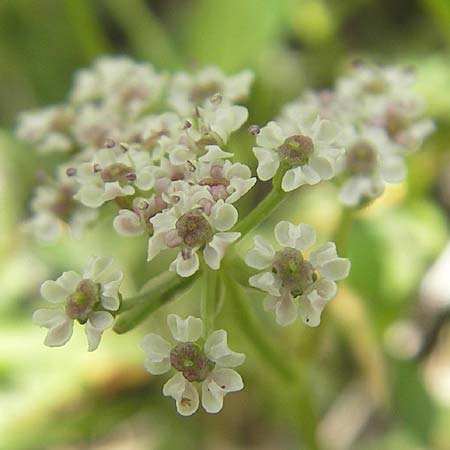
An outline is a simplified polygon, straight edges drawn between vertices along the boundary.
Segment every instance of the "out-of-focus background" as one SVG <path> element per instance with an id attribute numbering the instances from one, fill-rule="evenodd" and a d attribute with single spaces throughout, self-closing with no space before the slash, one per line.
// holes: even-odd
<path id="1" fill-rule="evenodd" d="M 320 419 L 317 433 L 323 450 L 450 450 L 450 255 L 443 253 L 449 241 L 450 181 L 450 1 L 439 0 L 0 0 L 0 450 L 169 450 L 234 449 L 287 450 L 301 448 L 301 426 L 288 398 L 293 394 L 259 356 L 233 321 L 231 307 L 226 304 L 218 324 L 227 324 L 232 348 L 248 353 L 242 372 L 247 389 L 226 399 L 224 412 L 215 416 L 199 412 L 191 418 L 178 417 L 172 400 L 160 395 L 163 378 L 145 374 L 139 342 L 145 332 L 162 329 L 167 311 L 190 312 L 198 308 L 195 289 L 125 336 L 107 332 L 98 351 L 87 354 L 84 333 L 78 328 L 72 341 L 60 350 L 43 347 L 44 331 L 31 324 L 31 312 L 43 303 L 39 298 L 39 284 L 65 270 L 81 268 L 87 255 L 108 253 L 116 256 L 126 274 L 125 292 L 136 291 L 150 272 L 140 240 L 124 240 L 114 234 L 109 220 L 101 220 L 80 242 L 66 238 L 52 245 L 35 242 L 21 233 L 18 224 L 27 217 L 29 199 L 37 178 L 49 163 L 12 135 L 18 111 L 65 101 L 75 69 L 91 64 L 101 54 L 125 54 L 172 72 L 216 63 L 229 74 L 250 67 L 257 76 L 249 101 L 250 123 L 264 124 L 276 115 L 283 103 L 298 96 L 306 88 L 328 88 L 356 59 L 415 66 L 418 90 L 424 97 L 430 114 L 438 128 L 419 153 L 410 158 L 408 183 L 392 189 L 358 216 L 350 232 L 348 255 L 353 261 L 350 282 L 326 311 L 320 328 L 307 329 L 299 324 L 280 330 L 260 306 L 260 296 L 254 295 L 254 309 L 279 352 L 302 363 L 305 371 L 314 373 L 310 387 Z M 298 207 L 278 212 L 284 218 L 314 223 L 324 239 L 332 234 L 339 215 L 335 189 L 328 184 L 296 199 Z M 255 166 L 251 153 L 252 137 L 242 133 L 235 144 L 243 159 Z"/>

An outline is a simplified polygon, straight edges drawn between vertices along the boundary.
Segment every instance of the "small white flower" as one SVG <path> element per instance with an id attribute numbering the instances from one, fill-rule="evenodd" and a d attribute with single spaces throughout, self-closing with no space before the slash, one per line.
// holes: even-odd
<path id="1" fill-rule="evenodd" d="M 180 72 L 174 76 L 170 86 L 168 100 L 169 104 L 182 115 L 191 115 L 194 107 L 206 107 L 210 108 L 214 107 L 214 96 L 218 94 L 220 97 L 220 104 L 230 105 L 247 97 L 254 77 L 253 73 L 247 70 L 232 76 L 227 77 L 221 70 L 215 67 L 206 67 L 193 76 L 185 72 Z"/>
<path id="2" fill-rule="evenodd" d="M 98 212 L 78 203 L 73 200 L 73 196 L 76 191 L 76 184 L 74 180 L 66 175 L 66 167 L 62 165 L 58 171 L 57 179 L 36 188 L 31 203 L 31 209 L 32 213 L 31 217 L 24 222 L 22 226 L 23 231 L 29 233 L 39 239 L 47 241 L 55 241 L 60 237 L 64 229 L 68 227 L 75 238 L 80 238 L 85 228 L 97 218 Z"/>
<path id="3" fill-rule="evenodd" d="M 209 151 L 211 146 L 215 146 L 219 148 L 226 144 L 231 134 L 239 129 L 247 119 L 248 115 L 247 109 L 243 106 L 231 105 L 229 106 L 221 106 L 211 110 L 201 108 L 197 108 L 195 117 L 191 118 L 187 121 L 190 125 L 184 128 L 180 131 L 179 135 L 171 138 L 163 138 L 159 141 L 161 148 L 169 157 L 172 164 L 177 165 L 185 164 L 187 161 L 202 157 Z M 232 156 L 231 153 L 226 156 Z"/>
<path id="4" fill-rule="evenodd" d="M 227 203 L 234 203 L 249 191 L 256 184 L 256 178 L 251 176 L 251 172 L 249 167 L 240 163 L 233 163 L 226 159 L 215 159 L 221 157 L 221 154 L 213 155 L 211 150 L 216 148 L 220 151 L 219 147 L 215 146 L 209 146 L 210 150 L 207 155 L 201 157 L 191 171 L 187 173 L 187 180 L 190 180 L 197 184 L 207 186 L 212 196 L 215 201 L 222 199 Z"/>
<path id="5" fill-rule="evenodd" d="M 94 153 L 93 162 L 81 164 L 76 171 L 75 178 L 78 182 L 80 186 L 78 191 L 74 197 L 86 206 L 93 208 L 98 208 L 104 203 L 117 197 L 133 195 L 135 192 L 135 187 L 142 190 L 150 190 L 153 186 L 155 180 L 154 175 L 155 169 L 147 152 L 132 148 L 127 149 L 122 146 L 115 146 L 112 148 L 103 148 Z"/>
<path id="6" fill-rule="evenodd" d="M 150 221 L 152 217 L 161 212 L 169 205 L 162 199 L 161 195 L 154 195 L 147 199 L 138 197 L 133 200 L 133 209 L 121 209 L 113 221 L 113 226 L 117 233 L 125 237 L 141 235 L 146 232 L 151 235 L 153 232 L 153 227 Z"/>
<path id="7" fill-rule="evenodd" d="M 314 229 L 310 225 L 304 224 L 295 225 L 286 221 L 282 221 L 277 224 L 274 232 L 276 240 L 282 249 L 278 251 L 260 236 L 256 236 L 254 240 L 254 246 L 247 254 L 245 260 L 250 267 L 265 271 L 251 277 L 248 284 L 269 294 L 264 301 L 265 310 L 275 310 L 277 323 L 284 327 L 296 321 L 299 312 L 305 324 L 314 327 L 319 325 L 321 313 L 328 302 L 336 295 L 337 289 L 335 281 L 344 279 L 348 276 L 350 268 L 350 260 L 338 257 L 334 243 L 330 242 L 312 251 L 308 261 L 301 252 L 314 244 L 316 238 Z"/>
<path id="8" fill-rule="evenodd" d="M 347 176 L 340 192 L 340 199 L 345 205 L 353 207 L 358 206 L 364 201 L 378 197 L 382 194 L 386 183 L 399 183 L 405 179 L 407 171 L 400 147 L 391 141 L 385 131 L 381 128 L 369 127 L 362 128 L 347 127 L 341 137 L 347 152 L 338 162 L 339 171 Z"/>
<path id="9" fill-rule="evenodd" d="M 72 102 L 77 105 L 89 102 L 102 102 L 105 108 L 118 113 L 124 113 L 133 117 L 155 104 L 159 99 L 166 83 L 166 76 L 157 74 L 150 64 L 136 63 L 132 59 L 124 57 L 105 57 L 97 60 L 93 67 L 81 70 L 77 74 L 71 96 Z"/>
<path id="10" fill-rule="evenodd" d="M 34 145 L 38 151 L 42 153 L 61 152 L 66 152 L 73 148 L 74 144 L 70 134 L 70 129 L 74 118 L 73 111 L 68 107 L 64 105 L 57 105 L 37 110 L 24 112 L 20 115 L 16 131 L 19 138 Z"/>
<path id="11" fill-rule="evenodd" d="M 114 319 L 113 312 L 118 310 L 120 305 L 120 298 L 119 289 L 123 276 L 122 272 L 112 268 L 112 259 L 107 257 L 91 257 L 82 275 L 74 271 L 64 272 L 56 281 L 48 280 L 41 285 L 41 294 L 44 299 L 59 306 L 58 308 L 37 310 L 33 315 L 33 323 L 50 329 L 43 344 L 52 347 L 63 346 L 72 336 L 74 320 L 85 325 L 85 331 L 88 341 L 88 350 L 93 351 L 98 347 L 103 332 L 112 326 Z"/>
<path id="12" fill-rule="evenodd" d="M 163 250 L 169 248 L 180 248 L 180 252 L 170 266 L 170 271 L 176 271 L 181 277 L 188 277 L 194 274 L 199 268 L 200 262 L 196 251 L 202 249 L 204 259 L 207 265 L 217 271 L 229 245 L 240 237 L 240 233 L 227 231 L 234 226 L 238 218 L 237 210 L 230 204 L 226 203 L 221 199 L 215 202 L 207 186 L 190 185 L 183 181 L 172 182 L 171 190 L 167 197 L 167 203 L 174 203 L 171 207 L 149 219 L 155 231 L 148 244 L 148 260 L 150 261 Z"/>
<path id="13" fill-rule="evenodd" d="M 163 394 L 174 398 L 178 413 L 184 416 L 192 415 L 198 408 L 200 403 L 199 394 L 195 384 L 201 383 L 201 402 L 204 409 L 210 413 L 217 413 L 222 409 L 224 396 L 228 393 L 242 390 L 243 386 L 242 378 L 233 368 L 240 366 L 245 360 L 245 355 L 231 351 L 227 343 L 227 334 L 225 330 L 216 330 L 207 337 L 203 347 L 197 342 L 203 335 L 203 320 L 190 316 L 185 320 L 174 314 L 170 314 L 166 320 L 176 345 L 172 345 L 160 336 L 155 334 L 147 334 L 140 345 L 146 354 L 145 367 L 148 372 L 154 375 L 164 374 L 172 368 L 178 372 L 166 382 L 163 388 Z"/>
<path id="14" fill-rule="evenodd" d="M 287 169 L 282 180 L 282 189 L 287 192 L 295 189 L 305 184 L 313 185 L 318 183 L 322 180 L 330 180 L 335 174 L 336 159 L 344 152 L 336 143 L 338 135 L 337 125 L 328 120 L 323 120 L 318 117 L 312 122 L 299 118 L 295 124 L 279 124 L 273 121 L 262 128 L 256 139 L 258 146 L 253 149 L 258 162 L 257 174 L 261 180 L 265 181 L 273 178 L 281 165 Z"/>

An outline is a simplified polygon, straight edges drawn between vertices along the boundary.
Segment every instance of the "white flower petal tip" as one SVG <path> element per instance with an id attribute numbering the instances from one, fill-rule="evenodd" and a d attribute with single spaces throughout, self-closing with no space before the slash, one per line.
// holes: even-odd
<path id="1" fill-rule="evenodd" d="M 179 342 L 194 342 L 198 340 L 203 334 L 203 323 L 201 319 L 190 316 L 184 319 L 175 314 L 170 314 L 167 318 L 167 323 L 174 339 Z"/>
<path id="2" fill-rule="evenodd" d="M 223 233 L 216 233 L 213 238 L 211 242 L 207 244 L 203 252 L 203 255 L 206 263 L 211 269 L 215 270 L 219 270 L 221 261 L 225 255 L 226 251 L 230 244 L 231 244 L 240 238 L 241 233 L 237 232 L 225 232 Z"/>
<path id="3" fill-rule="evenodd" d="M 239 391 L 243 389 L 244 385 L 242 378 L 237 372 L 232 369 L 225 368 L 223 369 L 215 369 L 203 383 L 202 388 L 202 405 L 208 413 L 217 413 L 221 411 L 223 407 L 223 399 L 227 393 Z"/>
<path id="4" fill-rule="evenodd" d="M 179 372 L 167 381 L 163 387 L 163 396 L 169 396 L 175 399 L 177 411 L 180 415 L 189 416 L 195 413 L 199 406 L 199 395 L 193 384 L 187 381 L 180 372 Z"/>
<path id="5" fill-rule="evenodd" d="M 275 251 L 271 244 L 266 241 L 262 236 L 257 235 L 254 239 L 254 247 L 248 251 L 245 257 L 245 261 L 247 265 L 253 268 L 258 269 L 264 269 L 270 266 L 275 255 Z"/>
<path id="6" fill-rule="evenodd" d="M 281 221 L 276 226 L 274 232 L 276 240 L 281 246 L 294 248 L 298 250 L 303 250 L 313 245 L 316 239 L 315 229 L 311 225 L 305 224 L 301 224 L 295 225 L 286 221 Z"/>
<path id="7" fill-rule="evenodd" d="M 208 338 L 205 343 L 204 350 L 209 359 L 210 359 L 217 364 L 223 367 L 237 367 L 243 364 L 246 358 L 244 354 L 234 352 L 229 349 L 227 342 L 227 334 L 225 330 L 216 330 L 208 336 Z"/>

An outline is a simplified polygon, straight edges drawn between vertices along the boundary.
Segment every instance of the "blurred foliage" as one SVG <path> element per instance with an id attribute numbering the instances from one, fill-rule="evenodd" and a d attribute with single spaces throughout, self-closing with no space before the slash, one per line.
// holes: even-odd
<path id="1" fill-rule="evenodd" d="M 360 213 L 350 229 L 348 256 L 352 259 L 351 292 L 336 300 L 318 330 L 301 327 L 278 328 L 262 310 L 260 294 L 249 293 L 250 306 L 281 357 L 295 354 L 318 403 L 325 450 L 450 449 L 450 406 L 431 387 L 422 362 L 400 362 L 387 354 L 384 337 L 388 326 L 415 313 L 421 279 L 449 239 L 448 207 L 439 195 L 439 179 L 450 167 L 450 2 L 446 0 L 126 0 L 0 0 L 0 200 L 0 277 L 2 292 L 0 310 L 0 450 L 109 449 L 295 449 L 301 425 L 288 405 L 294 392 L 260 358 L 238 325 L 232 303 L 227 302 L 219 321 L 227 324 L 234 347 L 251 355 L 244 369 L 246 390 L 229 398 L 221 416 L 176 417 L 172 402 L 160 396 L 161 380 L 149 377 L 143 370 L 139 340 L 146 330 L 160 328 L 171 305 L 155 313 L 147 323 L 124 337 L 108 333 L 95 355 L 86 354 L 84 338 L 79 332 L 67 348 L 50 350 L 41 346 L 42 332 L 31 325 L 30 314 L 38 304 L 38 283 L 68 268 L 80 268 L 87 254 L 108 250 L 127 269 L 125 291 L 132 293 L 143 284 L 155 266 L 142 263 L 144 251 L 136 239 L 123 246 L 107 220 L 101 221 L 81 243 L 67 239 L 51 246 L 30 241 L 21 234 L 17 224 L 27 216 L 27 205 L 38 172 L 49 165 L 13 137 L 12 131 L 18 111 L 64 100 L 76 69 L 91 63 L 99 54 L 125 54 L 151 62 L 160 69 L 172 70 L 216 63 L 228 72 L 250 67 L 256 72 L 256 82 L 249 103 L 250 123 L 263 123 L 276 115 L 282 103 L 299 95 L 303 89 L 326 87 L 356 58 L 415 66 L 419 88 L 439 129 L 421 152 L 411 159 L 408 185 L 388 191 L 382 199 Z M 340 218 L 333 186 L 299 194 L 295 211 L 286 207 L 284 217 L 312 223 L 326 236 L 332 236 Z M 366 405 L 375 404 L 369 419 L 344 446 L 351 427 L 344 414 L 336 415 L 337 405 L 355 379 L 362 382 Z M 252 138 L 242 133 L 233 143 L 243 159 L 254 165 L 251 155 Z M 177 311 L 195 312 L 198 308 L 196 287 L 176 302 Z M 328 437 L 332 420 L 337 420 L 340 435 Z M 447 343 L 446 381 L 450 386 L 450 354 Z M 253 197 L 242 200 L 248 204 L 258 200 Z"/>

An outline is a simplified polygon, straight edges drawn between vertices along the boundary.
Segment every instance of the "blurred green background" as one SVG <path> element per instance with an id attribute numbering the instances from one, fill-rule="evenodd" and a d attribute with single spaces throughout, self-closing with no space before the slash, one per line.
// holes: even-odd
<path id="1" fill-rule="evenodd" d="M 51 164 L 14 138 L 13 131 L 18 111 L 65 101 L 75 69 L 86 66 L 103 54 L 125 54 L 170 71 L 216 64 L 229 73 L 251 67 L 257 77 L 249 101 L 250 123 L 263 124 L 275 116 L 285 101 L 296 98 L 305 88 L 329 88 L 355 59 L 415 66 L 419 89 L 438 128 L 421 152 L 411 157 L 408 183 L 392 190 L 359 215 L 352 226 L 347 254 L 353 260 L 350 283 L 326 311 L 320 328 L 308 330 L 298 324 L 283 330 L 273 325 L 273 318 L 262 311 L 259 293 L 250 298 L 256 317 L 281 357 L 293 359 L 302 367 L 319 416 L 317 434 L 324 450 L 450 450 L 450 331 L 445 308 L 436 311 L 419 292 L 424 276 L 449 241 L 450 173 L 450 1 L 444 0 L 69 0 L 0 0 L 0 413 L 0 450 L 73 450 L 77 449 L 140 450 L 222 450 L 242 449 L 287 450 L 303 448 L 297 410 L 303 404 L 291 402 L 295 391 L 259 356 L 234 319 L 232 302 L 226 304 L 218 324 L 229 329 L 231 348 L 248 353 L 242 372 L 246 383 L 245 391 L 226 398 L 224 411 L 216 417 L 199 412 L 192 418 L 177 417 L 172 399 L 163 398 L 160 392 L 164 377 L 150 377 L 142 368 L 143 356 L 138 344 L 145 331 L 163 329 L 166 312 L 195 313 L 198 309 L 196 287 L 183 298 L 155 313 L 146 323 L 123 337 L 107 331 L 98 351 L 88 355 L 82 330 L 78 329 L 72 341 L 60 350 L 43 347 L 44 332 L 31 324 L 31 314 L 42 302 L 39 298 L 39 283 L 69 269 L 81 269 L 87 255 L 108 253 L 116 256 L 126 273 L 125 292 L 135 292 L 153 270 L 145 261 L 146 249 L 140 240 L 124 240 L 113 233 L 110 219 L 105 218 L 80 242 L 67 239 L 52 245 L 36 243 L 19 232 L 18 223 L 27 217 L 29 200 L 38 172 Z M 277 212 L 278 217 L 308 222 L 318 227 L 323 240 L 332 235 L 340 216 L 334 186 L 328 185 L 310 191 L 296 199 L 297 208 Z M 409 334 L 404 321 L 412 319 L 430 340 L 430 346 L 421 358 L 408 358 L 408 349 L 418 334 Z M 251 152 L 252 138 L 244 132 L 233 142 L 242 159 L 255 166 Z"/>

